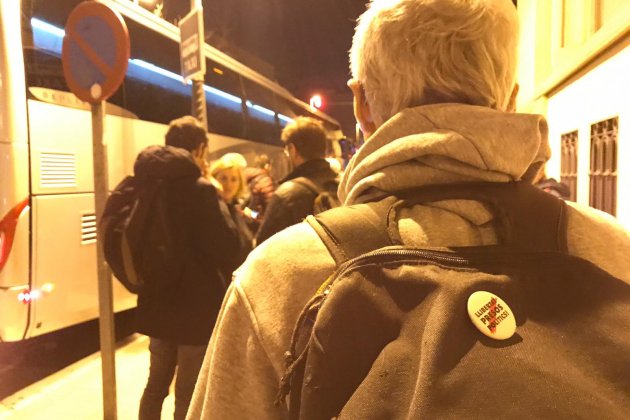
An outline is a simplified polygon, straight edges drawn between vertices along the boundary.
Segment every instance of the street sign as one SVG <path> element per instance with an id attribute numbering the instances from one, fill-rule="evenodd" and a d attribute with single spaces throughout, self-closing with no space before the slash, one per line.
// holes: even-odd
<path id="1" fill-rule="evenodd" d="M 65 28 L 65 34 L 62 47 L 62 62 L 64 75 L 69 88 L 79 99 L 91 103 L 92 119 L 92 144 L 95 211 L 99 226 L 109 192 L 108 183 L 107 146 L 103 136 L 104 119 L 103 101 L 110 97 L 119 87 L 124 79 L 130 54 L 130 46 L 128 30 L 120 14 L 99 1 L 86 1 L 76 6 L 69 15 Z M 115 345 L 112 278 L 104 257 L 103 242 L 99 236 L 96 246 L 96 251 L 99 304 L 99 327 L 103 392 L 103 420 L 117 420 L 117 405 L 115 359 Z"/>
<path id="2" fill-rule="evenodd" d="M 180 52 L 181 74 L 186 81 L 202 77 L 205 73 L 205 61 L 202 49 L 204 44 L 203 17 L 203 13 L 201 8 L 196 8 L 180 21 L 179 25 L 180 33 Z"/>
<path id="3" fill-rule="evenodd" d="M 62 51 L 62 63 L 65 78 L 70 89 L 79 99 L 95 104 L 107 99 L 117 90 L 124 79 L 130 54 L 130 47 L 128 31 L 124 21 L 118 12 L 97 1 L 85 1 L 73 9 L 66 23 Z"/>

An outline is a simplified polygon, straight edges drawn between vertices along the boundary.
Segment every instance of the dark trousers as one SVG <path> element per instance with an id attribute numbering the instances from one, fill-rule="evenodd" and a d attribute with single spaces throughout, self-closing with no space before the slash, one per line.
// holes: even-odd
<path id="1" fill-rule="evenodd" d="M 150 338 L 149 348 L 150 352 L 150 368 L 149 377 L 140 403 L 139 420 L 160 420 L 163 401 L 169 393 L 169 389 L 177 368 L 175 386 L 175 405 L 174 420 L 184 420 L 188 409 L 196 382 L 203 360 L 207 346 L 180 345 L 165 340 Z"/>

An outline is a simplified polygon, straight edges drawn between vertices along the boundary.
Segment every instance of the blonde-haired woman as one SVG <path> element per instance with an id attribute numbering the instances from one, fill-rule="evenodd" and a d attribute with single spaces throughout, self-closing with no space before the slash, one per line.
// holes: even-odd
<path id="1" fill-rule="evenodd" d="M 241 251 L 237 261 L 239 265 L 244 261 L 248 253 L 252 250 L 253 236 L 245 221 L 241 207 L 241 203 L 247 195 L 247 186 L 243 171 L 246 166 L 246 161 L 244 157 L 237 153 L 228 153 L 212 163 L 210 170 L 210 175 L 222 185 L 222 197 L 227 204 L 231 216 L 239 230 L 241 242 Z"/>

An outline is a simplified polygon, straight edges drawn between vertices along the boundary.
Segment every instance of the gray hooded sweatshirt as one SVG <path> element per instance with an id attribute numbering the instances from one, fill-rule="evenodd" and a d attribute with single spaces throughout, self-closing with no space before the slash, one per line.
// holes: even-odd
<path id="1" fill-rule="evenodd" d="M 307 223 L 301 223 L 280 232 L 253 251 L 234 276 L 211 340 L 189 411 L 188 419 L 284 419 L 289 415 L 286 404 L 274 405 L 280 379 L 285 370 L 284 352 L 289 348 L 292 331 L 301 310 L 335 268 L 334 261 L 317 235 Z M 550 155 L 547 139 L 547 126 L 543 116 L 506 113 L 480 107 L 456 104 L 440 104 L 406 109 L 382 125 L 352 159 L 340 184 L 339 195 L 345 205 L 370 201 L 369 192 L 374 190 L 391 191 L 425 185 L 477 181 L 507 182 L 517 180 L 529 181 Z M 445 200 L 411 208 L 400 213 L 399 226 L 404 243 L 413 246 L 465 246 L 494 244 L 497 240 L 491 223 L 493 216 L 478 202 L 467 200 Z M 568 215 L 568 247 L 570 253 L 590 261 L 625 281 L 630 283 L 630 236 L 611 215 L 569 202 Z"/>

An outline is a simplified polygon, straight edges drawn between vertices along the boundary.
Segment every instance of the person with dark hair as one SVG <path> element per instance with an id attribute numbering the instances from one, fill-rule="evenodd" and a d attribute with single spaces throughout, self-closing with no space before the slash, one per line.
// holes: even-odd
<path id="1" fill-rule="evenodd" d="M 563 200 L 571 200 L 571 191 L 569 186 L 563 182 L 559 182 L 555 179 L 547 176 L 546 172 L 545 167 L 543 167 L 534 181 L 534 185 L 542 190 Z"/>
<path id="2" fill-rule="evenodd" d="M 309 117 L 298 117 L 283 129 L 281 138 L 285 146 L 285 151 L 294 169 L 290 174 L 280 181 L 280 185 L 271 198 L 264 218 L 256 236 L 256 244 L 259 244 L 276 233 L 291 225 L 298 223 L 313 212 L 313 205 L 317 195 L 313 188 L 309 188 L 305 183 L 309 181 L 322 190 L 332 188 L 336 194 L 337 176 L 326 160 L 327 133 L 321 122 Z M 306 182 L 299 182 L 305 178 Z"/>
<path id="3" fill-rule="evenodd" d="M 253 233 L 256 234 L 265 215 L 267 207 L 277 187 L 277 185 L 271 175 L 271 162 L 269 158 L 266 154 L 261 154 L 256 156 L 253 166 L 249 166 L 244 169 L 244 174 L 249 192 L 249 196 L 244 209 L 247 213 L 247 218 L 248 224 Z"/>
<path id="4" fill-rule="evenodd" d="M 169 240 L 173 245 L 168 259 L 154 258 L 142 266 L 140 272 L 145 284 L 138 294 L 137 319 L 137 331 L 150 337 L 150 373 L 140 404 L 139 418 L 143 420 L 160 419 L 163 401 L 177 370 L 175 386 L 175 420 L 185 417 L 200 367 L 226 288 L 226 283 L 237 264 L 234 257 L 239 251 L 239 239 L 237 231 L 224 204 L 218 198 L 217 189 L 201 175 L 206 167 L 205 157 L 208 143 L 205 129 L 195 118 L 188 116 L 171 121 L 165 137 L 166 146 L 150 146 L 140 153 L 134 165 L 135 177 L 142 188 L 158 187 L 157 198 L 164 209 L 165 225 L 168 231 Z M 154 241 L 147 240 L 144 251 L 150 255 L 159 255 L 151 250 Z"/>
<path id="5" fill-rule="evenodd" d="M 570 189 L 564 182 L 559 182 L 553 178 L 545 178 L 536 183 L 535 186 L 552 195 L 564 200 L 569 200 L 571 194 Z"/>
<path id="6" fill-rule="evenodd" d="M 208 142 L 205 129 L 197 119 L 191 116 L 185 116 L 172 121 L 165 136 L 165 141 L 166 145 L 180 148 L 192 152 L 202 147 L 207 148 L 207 144 Z"/>

